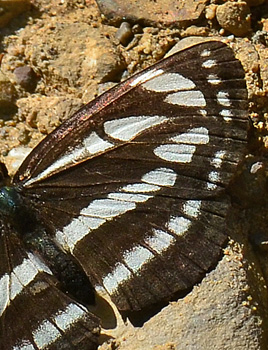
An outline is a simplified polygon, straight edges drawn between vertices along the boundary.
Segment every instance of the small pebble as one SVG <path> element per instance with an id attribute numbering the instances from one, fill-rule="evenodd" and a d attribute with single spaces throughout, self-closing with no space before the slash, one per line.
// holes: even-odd
<path id="1" fill-rule="evenodd" d="M 31 151 L 32 149 L 28 147 L 24 147 L 20 146 L 15 148 L 9 151 L 8 155 L 10 162 L 10 166 L 9 170 L 11 173 L 15 173 L 18 169 L 21 164 L 26 157 Z"/>
<path id="2" fill-rule="evenodd" d="M 37 76 L 36 74 L 30 66 L 24 65 L 26 66 L 18 67 L 14 70 L 14 72 L 17 83 L 27 91 L 29 92 L 33 92 L 35 90 L 37 83 Z"/>
<path id="3" fill-rule="evenodd" d="M 13 85 L 9 79 L 0 71 L 0 118 L 4 120 L 9 120 L 16 113 L 17 109 L 15 102 L 16 100 L 16 91 Z"/>
<path id="4" fill-rule="evenodd" d="M 215 4 L 212 4 L 208 6 L 207 7 L 205 11 L 205 17 L 209 20 L 210 20 L 214 19 L 216 15 L 216 11 L 217 7 Z"/>
<path id="5" fill-rule="evenodd" d="M 227 2 L 217 7 L 216 14 L 217 20 L 221 27 L 224 29 L 237 36 L 243 36 L 247 34 L 251 29 L 251 14 L 250 9 L 246 2 L 235 2 L 227 1 Z"/>
<path id="6" fill-rule="evenodd" d="M 115 36 L 119 41 L 122 45 L 127 46 L 128 43 L 132 40 L 133 36 L 132 28 L 128 22 L 122 22 L 120 26 L 115 35 Z"/>

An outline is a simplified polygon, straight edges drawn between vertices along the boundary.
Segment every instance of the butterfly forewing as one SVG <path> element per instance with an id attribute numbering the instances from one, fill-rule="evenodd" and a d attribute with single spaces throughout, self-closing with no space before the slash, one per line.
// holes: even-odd
<path id="1" fill-rule="evenodd" d="M 213 41 L 200 44 L 179 52 L 126 81 L 87 105 L 39 144 L 22 165 L 14 180 L 14 184 L 18 185 L 26 203 L 36 210 L 41 221 L 45 223 L 48 233 L 55 238 L 65 251 L 70 252 L 80 263 L 94 285 L 105 287 L 120 310 L 137 310 L 170 297 L 176 292 L 192 287 L 217 261 L 226 238 L 225 220 L 229 205 L 223 193 L 245 152 L 248 126 L 247 111 L 247 97 L 243 70 L 239 61 L 235 59 L 232 50 L 221 42 Z"/>
<path id="2" fill-rule="evenodd" d="M 172 137 L 172 131 L 176 134 L 181 133 L 189 128 L 196 121 L 197 126 L 202 126 L 206 119 L 210 122 L 211 134 L 218 133 L 222 137 L 240 137 L 244 140 L 244 131 L 248 127 L 245 119 L 246 93 L 243 70 L 239 61 L 234 58 L 232 50 L 222 43 L 218 42 L 209 42 L 186 49 L 164 60 L 112 89 L 84 107 L 62 126 L 49 135 L 31 154 L 23 164 L 15 177 L 14 182 L 26 181 L 27 187 L 39 180 L 43 180 L 88 159 L 96 158 L 101 154 L 106 154 L 112 150 L 136 140 L 139 135 L 144 136 L 144 132 L 151 141 L 161 142 L 158 137 L 163 137 L 167 141 L 166 135 Z M 229 126 L 235 124 L 237 128 L 233 130 Z M 222 118 L 230 123 L 221 123 Z M 225 131 L 220 129 L 226 124 Z M 171 123 L 175 128 L 170 128 Z"/>

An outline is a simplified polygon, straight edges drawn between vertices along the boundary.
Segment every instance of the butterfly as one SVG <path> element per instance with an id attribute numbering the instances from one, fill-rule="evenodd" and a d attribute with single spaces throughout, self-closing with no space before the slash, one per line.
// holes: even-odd
<path id="1" fill-rule="evenodd" d="M 11 180 L 5 168 L 1 166 L 2 186 L 0 192 L 0 347 L 6 350 L 73 349 L 88 350 L 95 349 L 98 343 L 99 319 L 88 311 L 86 306 L 94 301 L 94 289 L 104 288 L 120 311 L 139 311 L 164 300 L 169 300 L 175 293 L 187 290 L 202 279 L 205 273 L 217 263 L 227 238 L 226 219 L 230 206 L 226 190 L 246 152 L 249 123 L 247 109 L 247 93 L 242 66 L 228 46 L 220 41 L 207 41 L 183 50 L 161 61 L 118 85 L 84 106 L 33 149 Z"/>

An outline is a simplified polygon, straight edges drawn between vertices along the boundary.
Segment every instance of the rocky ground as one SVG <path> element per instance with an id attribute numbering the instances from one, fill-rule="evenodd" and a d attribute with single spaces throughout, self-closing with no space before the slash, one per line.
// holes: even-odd
<path id="1" fill-rule="evenodd" d="M 231 45 L 245 69 L 250 101 L 250 115 L 256 131 L 251 143 L 251 153 L 265 162 L 265 148 L 268 144 L 267 131 L 268 101 L 268 1 L 201 1 L 187 0 L 183 2 L 166 1 L 98 1 L 99 8 L 94 0 L 11 0 L 0 1 L 0 157 L 13 175 L 20 162 L 40 140 L 85 103 L 127 77 L 159 60 L 177 43 L 182 47 L 201 38 L 211 37 L 223 39 Z M 123 320 L 114 307 L 117 321 L 109 322 L 109 316 L 103 315 L 100 306 L 94 310 L 102 316 L 103 328 L 100 349 L 137 350 L 160 350 L 187 349 L 191 350 L 226 349 L 251 350 L 268 349 L 267 289 L 266 285 L 268 266 L 266 260 L 267 231 L 266 168 L 261 173 L 247 179 L 247 187 L 259 189 L 259 195 L 253 194 L 243 213 L 239 213 L 239 220 L 230 221 L 230 240 L 218 265 L 185 297 L 171 303 L 138 328 L 129 321 Z M 252 245 L 248 235 L 260 237 L 258 244 Z M 256 143 L 256 139 L 261 140 L 263 147 Z"/>

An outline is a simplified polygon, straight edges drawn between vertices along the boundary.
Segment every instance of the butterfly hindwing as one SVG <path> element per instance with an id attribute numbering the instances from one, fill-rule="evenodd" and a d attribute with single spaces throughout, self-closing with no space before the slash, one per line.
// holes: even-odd
<path id="1" fill-rule="evenodd" d="M 45 349 L 49 350 L 58 349 L 68 349 L 91 350 L 96 349 L 99 330 L 99 320 L 82 306 L 70 298 L 58 288 L 58 282 L 53 276 L 51 271 L 41 258 L 30 252 L 26 252 L 17 235 L 11 228 L 1 221 L 0 252 L 1 257 L 8 256 L 9 260 L 2 260 L 0 268 L 0 332 L 1 336 L 0 349 L 26 350 Z"/>

